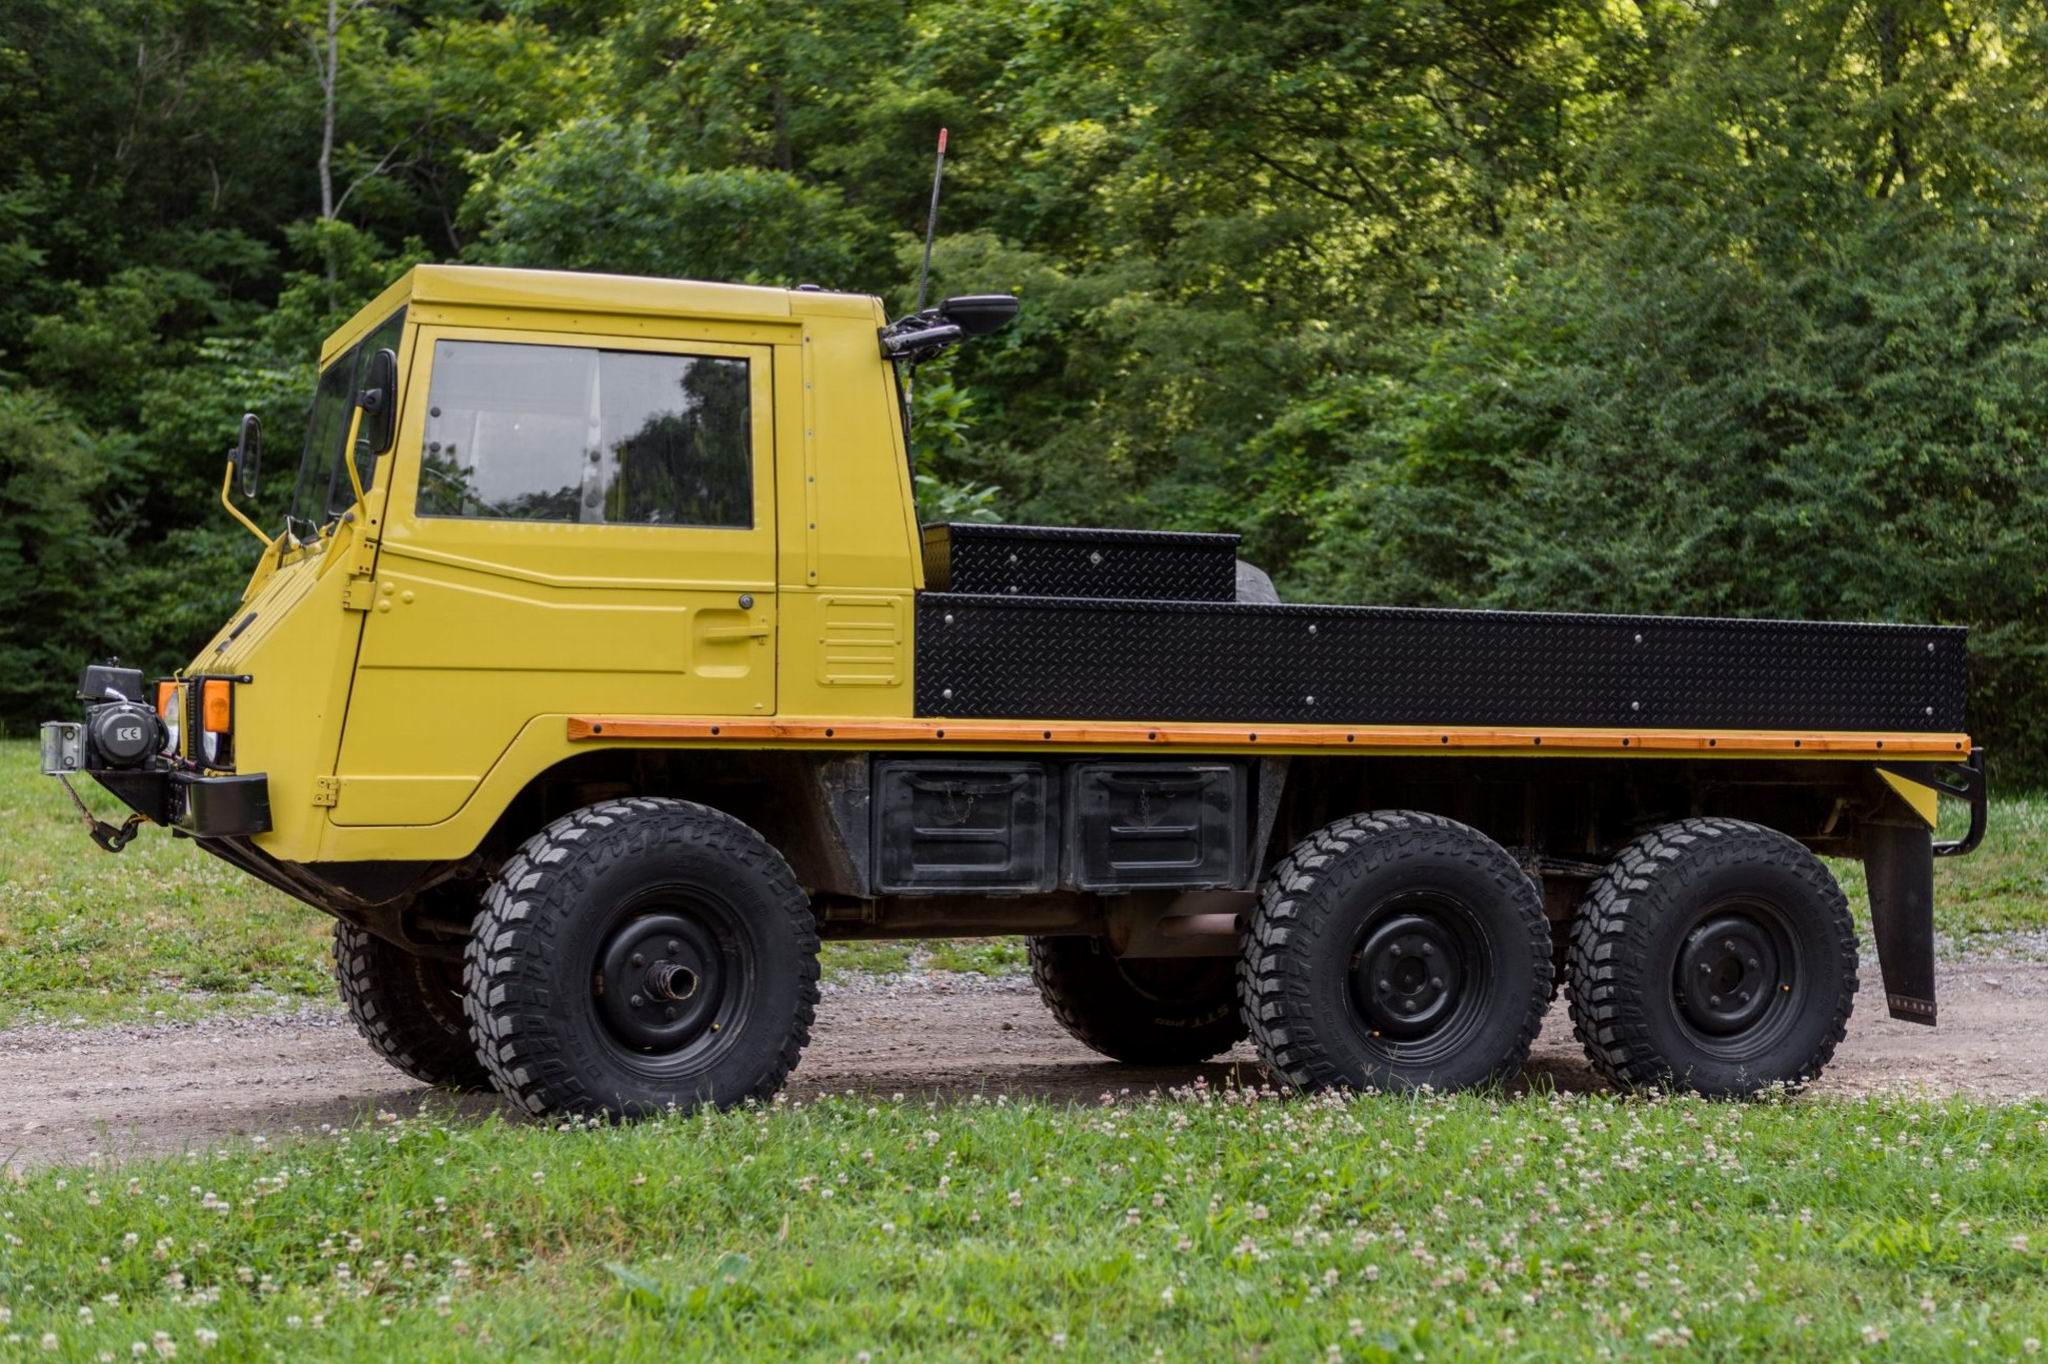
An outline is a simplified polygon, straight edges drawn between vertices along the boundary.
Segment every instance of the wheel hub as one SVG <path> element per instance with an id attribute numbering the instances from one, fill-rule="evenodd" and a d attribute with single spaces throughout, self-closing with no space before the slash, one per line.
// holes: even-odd
<path id="1" fill-rule="evenodd" d="M 1701 1031 L 1721 1036 L 1736 1033 L 1754 1024 L 1769 1008 L 1774 998 L 1790 986 L 1782 972 L 1781 957 L 1772 934 L 1748 915 L 1731 912 L 1706 920 L 1688 934 L 1678 954 L 1674 982 L 1680 1008 L 1687 1020 Z"/>
<path id="2" fill-rule="evenodd" d="M 670 1053 L 717 1029 L 715 1019 L 725 984 L 717 948 L 701 924 L 683 913 L 659 912 L 634 916 L 614 930 L 599 953 L 593 986 L 603 1024 L 622 1043 L 641 1050 Z"/>
<path id="3" fill-rule="evenodd" d="M 1352 985 L 1354 997 L 1368 1025 L 1377 1032 L 1400 1038 L 1420 1037 L 1438 1026 L 1456 1009 L 1465 981 L 1454 937 L 1435 917 L 1418 914 L 1400 914 L 1389 919 L 1370 933 L 1354 961 Z"/>

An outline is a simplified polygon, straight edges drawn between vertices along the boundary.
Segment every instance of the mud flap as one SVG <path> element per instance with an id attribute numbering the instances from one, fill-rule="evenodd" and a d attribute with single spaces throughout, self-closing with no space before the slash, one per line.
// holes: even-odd
<path id="1" fill-rule="evenodd" d="M 1931 830 L 1919 820 L 1876 820 L 1863 823 L 1860 831 L 1873 928 L 1890 1015 L 1895 1018 L 1931 1026 L 1935 1024 L 1932 859 Z"/>

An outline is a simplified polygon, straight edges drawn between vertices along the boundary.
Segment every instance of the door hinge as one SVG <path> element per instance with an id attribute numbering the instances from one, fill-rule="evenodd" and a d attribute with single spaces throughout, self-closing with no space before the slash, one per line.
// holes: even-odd
<path id="1" fill-rule="evenodd" d="M 369 612 L 375 598 L 375 582 L 372 576 L 353 576 L 346 583 L 342 600 L 342 610 Z"/>
<path id="2" fill-rule="evenodd" d="M 334 776 L 315 777 L 313 783 L 312 804 L 318 807 L 326 807 L 331 808 L 337 806 L 341 790 L 341 779 Z"/>

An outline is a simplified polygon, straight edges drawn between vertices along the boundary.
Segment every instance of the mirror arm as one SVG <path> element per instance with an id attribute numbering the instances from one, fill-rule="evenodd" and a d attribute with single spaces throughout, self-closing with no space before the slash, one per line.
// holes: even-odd
<path id="1" fill-rule="evenodd" d="M 237 468 L 237 460 L 230 458 L 227 464 L 220 495 L 221 505 L 263 543 L 267 551 L 273 540 L 251 518 L 234 505 L 230 495 Z"/>
<path id="2" fill-rule="evenodd" d="M 360 433 L 364 411 L 360 401 L 353 410 L 345 443 L 342 451 L 355 500 L 354 504 L 357 509 L 365 508 L 367 498 L 356 463 L 355 452 Z"/>

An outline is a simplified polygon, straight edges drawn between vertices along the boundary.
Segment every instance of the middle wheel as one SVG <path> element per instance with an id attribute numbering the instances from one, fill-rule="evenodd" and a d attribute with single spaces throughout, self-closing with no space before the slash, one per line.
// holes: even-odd
<path id="1" fill-rule="evenodd" d="M 1127 1063 L 1172 1065 L 1199 1062 L 1229 1049 L 1246 1035 L 1237 1004 L 1231 957 L 1169 959 L 1115 957 L 1094 938 L 1064 936 L 1029 939 L 1031 974 L 1044 1003 L 1067 1032 L 1092 1050 Z"/>
<path id="2" fill-rule="evenodd" d="M 1392 810 L 1340 819 L 1302 841 L 1275 870 L 1264 888 L 1239 965 L 1239 990 L 1246 1023 L 1268 1067 L 1296 1088 L 1458 1089 L 1511 1075 L 1525 1062 L 1551 994 L 1550 934 L 1536 886 L 1502 847 L 1474 829 L 1440 816 Z"/>

